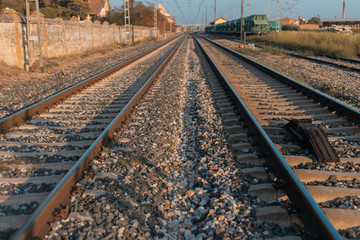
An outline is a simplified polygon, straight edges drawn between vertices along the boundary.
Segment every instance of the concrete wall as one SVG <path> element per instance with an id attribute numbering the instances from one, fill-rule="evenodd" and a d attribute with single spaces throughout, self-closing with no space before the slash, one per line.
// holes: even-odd
<path id="1" fill-rule="evenodd" d="M 119 26 L 106 24 L 99 24 L 75 21 L 64 21 L 61 19 L 46 19 L 42 18 L 42 27 L 43 53 L 45 58 L 49 58 L 65 56 L 71 54 L 81 53 L 97 47 L 109 45 L 115 43 L 125 43 L 125 28 Z M 16 14 L 2 14 L 0 17 L 0 60 L 11 66 L 26 67 L 28 61 L 28 55 L 27 51 L 28 47 L 26 33 L 26 20 Z M 143 40 L 151 36 L 151 29 L 143 27 L 139 27 L 135 26 L 135 41 Z M 28 42 L 33 56 L 39 54 L 38 40 L 33 40 Z M 31 18 L 32 22 L 30 26 L 30 35 L 37 35 L 37 24 L 35 24 L 35 19 Z"/>

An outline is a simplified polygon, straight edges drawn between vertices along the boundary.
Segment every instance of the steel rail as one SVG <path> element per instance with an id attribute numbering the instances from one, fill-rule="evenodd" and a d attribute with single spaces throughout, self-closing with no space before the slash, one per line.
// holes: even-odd
<path id="1" fill-rule="evenodd" d="M 245 116 L 245 121 L 250 125 L 250 131 L 254 132 L 255 138 L 261 147 L 262 148 L 266 149 L 267 158 L 274 168 L 276 174 L 282 179 L 286 181 L 285 191 L 288 195 L 291 201 L 300 209 L 299 215 L 308 229 L 322 239 L 336 239 L 341 240 L 342 238 L 313 198 L 297 176 L 265 131 L 248 108 L 242 99 L 228 81 L 221 71 L 216 65 L 207 52 L 201 45 L 199 41 L 195 38 L 198 45 L 216 75 L 221 81 L 223 85 L 229 92 L 235 104 L 238 108 L 243 116 Z"/>
<path id="2" fill-rule="evenodd" d="M 360 60 L 347 58 L 342 57 L 338 57 L 329 55 L 324 55 L 325 57 L 337 60 L 345 61 L 350 63 L 359 64 L 360 64 Z"/>
<path id="3" fill-rule="evenodd" d="M 295 53 L 287 52 L 286 50 L 294 51 L 298 51 L 298 50 L 288 47 L 277 47 L 273 45 L 269 44 L 263 44 L 266 46 L 275 48 L 279 49 L 285 53 L 287 54 L 288 53 L 294 54 L 294 56 L 296 56 L 309 60 L 318 60 L 313 58 L 301 55 Z M 344 61 L 350 63 L 356 64 L 360 64 L 360 60 L 334 56 L 325 54 L 323 55 L 320 54 L 315 56 L 330 58 L 331 59 Z M 218 34 L 218 35 L 226 37 L 227 39 L 239 42 L 238 38 L 234 37 L 233 36 L 233 35 L 222 34 Z M 336 63 L 330 62 L 328 62 L 324 60 L 319 60 L 319 63 L 335 64 L 336 67 Z M 265 47 L 256 43 L 253 43 L 256 46 L 260 48 L 261 48 Z M 347 68 L 346 65 L 338 64 L 341 66 L 338 66 L 345 69 Z M 356 71 L 360 69 L 355 70 L 351 67 L 348 69 Z M 252 43 L 252 42 L 247 41 L 250 43 Z"/>
<path id="4" fill-rule="evenodd" d="M 241 54 L 224 46 L 202 36 L 202 38 L 206 40 L 224 50 L 234 56 L 250 64 L 258 69 L 263 72 L 273 77 L 289 86 L 298 91 L 299 91 L 306 96 L 313 99 L 313 100 L 334 110 L 338 114 L 340 114 L 345 117 L 349 120 L 357 124 L 360 124 L 360 111 L 348 106 L 333 98 L 312 88 L 298 82 L 288 77 L 277 72 L 276 71 Z"/>
<path id="5" fill-rule="evenodd" d="M 53 105 L 58 103 L 79 91 L 91 85 L 115 72 L 123 68 L 147 55 L 172 41 L 176 40 L 177 38 L 170 40 L 161 45 L 139 54 L 132 58 L 128 60 L 122 62 L 105 70 L 98 73 L 78 83 L 50 96 L 19 111 L 11 115 L 0 120 L 0 134 L 4 134 L 12 128 L 20 125 L 25 122 L 29 120 L 34 116 L 39 114 L 47 109 Z"/>
<path id="6" fill-rule="evenodd" d="M 132 112 L 134 108 L 147 92 L 158 76 L 167 65 L 185 40 L 186 36 L 164 56 L 168 55 L 165 59 L 136 94 L 132 98 L 124 108 L 94 142 L 73 167 L 56 186 L 43 202 L 36 210 L 22 228 L 17 231 L 12 239 L 17 240 L 22 240 L 38 238 L 42 239 L 49 230 L 50 224 L 54 218 L 52 215 L 54 209 L 61 208 L 69 202 L 71 197 L 70 191 L 77 181 L 81 179 L 83 171 L 89 168 L 89 162 L 99 154 L 104 146 L 108 146 L 112 138 L 113 134 Z"/>
<path id="7" fill-rule="evenodd" d="M 326 64 L 331 65 L 337 67 L 341 69 L 354 71 L 360 73 L 360 68 L 357 68 L 353 67 L 338 63 L 331 62 L 324 60 L 314 58 L 305 56 L 298 54 L 287 51 L 282 51 L 286 54 L 290 56 L 296 57 L 322 64 Z M 335 56 L 334 59 L 336 59 Z M 327 57 L 329 58 L 328 55 Z M 344 59 L 343 61 L 345 61 Z"/>
<path id="8" fill-rule="evenodd" d="M 278 49 L 282 51 L 286 54 L 292 55 L 295 57 L 303 58 L 309 60 L 319 60 L 318 63 L 330 64 L 343 69 L 348 69 L 356 71 L 360 71 L 359 70 L 358 68 L 348 67 L 345 65 L 335 63 L 326 61 L 327 60 L 321 60 L 310 57 L 305 56 L 300 54 L 293 53 L 287 51 L 299 51 L 299 50 L 291 48 L 282 47 L 278 47 L 271 45 L 265 44 L 265 46 L 268 46 L 273 48 Z M 350 63 L 356 64 L 360 64 L 360 60 L 334 56 L 325 54 L 325 55 L 318 54 L 314 56 L 323 57 L 325 57 L 331 59 L 338 60 Z M 258 47 L 263 48 L 263 46 L 262 45 L 254 44 Z"/>

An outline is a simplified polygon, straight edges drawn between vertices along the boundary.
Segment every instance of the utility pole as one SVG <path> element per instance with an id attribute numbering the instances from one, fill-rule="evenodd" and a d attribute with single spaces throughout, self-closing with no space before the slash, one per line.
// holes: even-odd
<path id="1" fill-rule="evenodd" d="M 157 18 L 157 5 L 156 0 L 154 0 L 154 30 L 156 35 L 156 39 L 158 39 L 158 33 Z"/>
<path id="2" fill-rule="evenodd" d="M 204 25 L 204 12 L 202 12 L 202 25 Z"/>
<path id="3" fill-rule="evenodd" d="M 39 8 L 39 0 L 35 0 L 36 4 L 37 21 L 37 28 L 38 38 L 39 47 L 40 63 L 40 68 L 42 73 L 44 72 L 43 59 L 42 46 L 41 29 L 40 13 Z"/>
<path id="4" fill-rule="evenodd" d="M 132 32 L 132 44 L 136 43 L 135 42 L 134 31 L 134 27 L 133 20 L 134 16 L 133 9 L 134 9 L 133 5 L 135 0 L 130 0 L 131 2 L 131 10 L 130 8 L 132 19 L 131 24 L 132 22 L 131 26 Z"/>
<path id="5" fill-rule="evenodd" d="M 345 0 L 343 0 L 343 13 L 342 18 L 345 19 Z"/>
<path id="6" fill-rule="evenodd" d="M 248 0 L 247 5 L 247 17 L 251 16 L 250 15 L 250 3 Z"/>
<path id="7" fill-rule="evenodd" d="M 164 39 L 166 39 L 166 24 L 167 20 L 165 14 L 164 16 Z M 166 12 L 165 4 L 166 4 L 165 0 L 164 1 L 164 11 Z"/>
<path id="8" fill-rule="evenodd" d="M 241 0 L 241 17 L 240 32 L 240 47 L 241 49 L 241 45 L 243 44 L 243 0 Z"/>
<path id="9" fill-rule="evenodd" d="M 192 18 L 191 13 L 191 0 L 188 0 L 188 8 L 189 12 L 188 17 L 188 22 L 190 26 L 191 24 L 191 16 Z"/>
<path id="10" fill-rule="evenodd" d="M 30 1 L 26 0 L 26 12 L 27 30 L 27 47 L 28 61 L 27 61 L 29 69 L 29 72 L 32 72 L 32 63 L 30 47 L 30 40 L 29 42 L 30 36 L 30 9 L 29 2 Z M 25 66 L 26 68 L 26 65 Z"/>
<path id="11" fill-rule="evenodd" d="M 270 13 L 271 9 L 270 11 L 271 5 L 271 0 L 268 0 L 268 18 L 270 22 L 271 16 L 270 18 Z"/>
<path id="12" fill-rule="evenodd" d="M 277 0 L 277 21 L 276 30 L 277 32 L 280 31 L 280 27 L 281 23 L 280 18 L 280 0 Z"/>
<path id="13" fill-rule="evenodd" d="M 206 26 L 208 24 L 207 19 L 207 11 L 208 13 L 207 9 L 207 5 L 206 4 L 206 8 L 205 21 Z"/>
<path id="14" fill-rule="evenodd" d="M 216 0 L 214 0 L 214 32 L 216 32 Z"/>
<path id="15" fill-rule="evenodd" d="M 32 72 L 32 67 L 33 61 L 39 60 L 40 62 L 40 69 L 42 73 L 44 72 L 43 59 L 42 45 L 41 30 L 40 12 L 39 9 L 39 0 L 26 0 L 26 5 L 27 25 L 27 41 L 28 49 L 27 47 L 28 56 L 28 60 L 29 72 Z M 31 36 L 30 33 L 30 23 L 31 25 L 30 18 L 30 6 L 29 2 L 31 1 L 35 1 L 36 11 L 37 34 L 37 36 Z M 34 57 L 30 48 L 30 41 L 35 41 L 37 40 L 38 41 L 39 53 L 39 55 L 35 56 Z"/>
<path id="16" fill-rule="evenodd" d="M 171 10 L 171 16 L 170 14 L 171 18 L 170 29 L 170 34 L 172 31 L 172 27 L 173 23 L 172 19 L 173 21 L 172 8 Z"/>
<path id="17" fill-rule="evenodd" d="M 125 44 L 131 44 L 130 37 L 131 26 L 130 23 L 130 5 L 129 0 L 124 0 L 124 9 L 125 27 Z"/>
<path id="18" fill-rule="evenodd" d="M 233 20 L 235 20 L 235 8 L 233 8 Z"/>

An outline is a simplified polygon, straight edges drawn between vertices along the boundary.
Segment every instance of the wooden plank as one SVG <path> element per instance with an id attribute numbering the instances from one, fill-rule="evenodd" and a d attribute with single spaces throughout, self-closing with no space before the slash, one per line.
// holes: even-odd
<path id="1" fill-rule="evenodd" d="M 311 123 L 311 119 L 310 121 L 306 119 L 307 120 L 293 120 L 289 122 L 285 127 L 292 132 L 296 138 L 303 146 L 307 146 L 315 155 L 320 162 L 340 162 L 338 155 L 334 147 L 330 143 L 325 132 L 316 125 Z"/>

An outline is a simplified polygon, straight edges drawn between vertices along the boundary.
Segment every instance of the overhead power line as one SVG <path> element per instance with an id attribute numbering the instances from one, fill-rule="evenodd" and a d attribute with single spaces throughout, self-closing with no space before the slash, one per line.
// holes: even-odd
<path id="1" fill-rule="evenodd" d="M 196 17 L 193 22 L 194 25 L 197 20 L 200 14 L 199 14 L 203 4 L 205 0 L 202 0 L 199 4 L 199 5 Z"/>
<path id="2" fill-rule="evenodd" d="M 176 4 L 179 11 L 182 17 L 185 24 L 187 25 L 187 22 L 184 14 L 180 6 L 179 5 L 177 0 L 175 0 L 175 4 Z"/>

